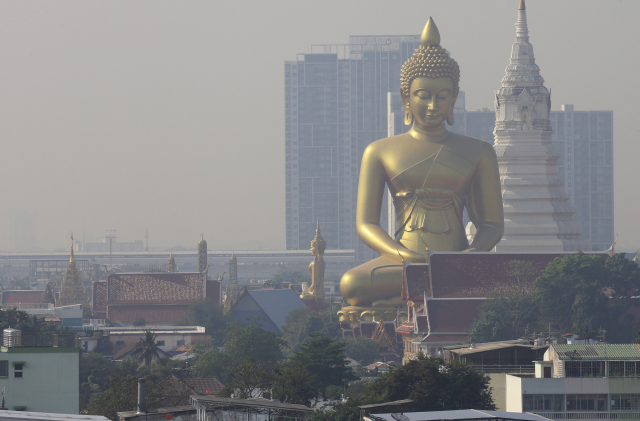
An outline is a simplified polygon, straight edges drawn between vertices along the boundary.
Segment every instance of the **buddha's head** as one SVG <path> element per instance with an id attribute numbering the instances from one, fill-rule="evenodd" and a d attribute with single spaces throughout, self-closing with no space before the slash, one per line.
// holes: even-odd
<path id="1" fill-rule="evenodd" d="M 322 238 L 321 233 L 319 226 L 319 221 L 317 225 L 316 235 L 312 241 L 311 240 L 311 245 L 310 250 L 313 256 L 322 255 L 324 254 L 326 246 L 326 241 Z"/>
<path id="2" fill-rule="evenodd" d="M 440 34 L 431 17 L 425 26 L 421 36 L 421 45 L 416 51 L 404 64 L 401 71 L 401 85 L 400 92 L 405 110 L 405 124 L 410 125 L 415 121 L 414 126 L 426 132 L 433 132 L 442 128 L 445 120 L 451 125 L 453 121 L 453 109 L 459 90 L 460 71 L 457 62 L 450 57 L 440 45 Z"/>

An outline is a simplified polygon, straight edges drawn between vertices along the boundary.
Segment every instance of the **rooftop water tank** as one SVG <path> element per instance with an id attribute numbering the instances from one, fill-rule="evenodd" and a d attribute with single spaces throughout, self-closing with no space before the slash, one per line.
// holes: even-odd
<path id="1" fill-rule="evenodd" d="M 21 347 L 21 330 L 13 329 L 9 327 L 9 328 L 3 330 L 3 346 L 8 348 L 15 347 Z"/>

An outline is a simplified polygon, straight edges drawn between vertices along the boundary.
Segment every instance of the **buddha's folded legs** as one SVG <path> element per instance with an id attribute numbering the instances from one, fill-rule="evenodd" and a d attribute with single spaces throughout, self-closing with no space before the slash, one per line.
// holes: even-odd
<path id="1" fill-rule="evenodd" d="M 402 280 L 402 265 L 385 257 L 379 257 L 352 269 L 345 273 L 342 278 L 340 284 L 340 290 L 344 298 L 350 305 L 362 307 L 392 306 L 401 304 Z"/>

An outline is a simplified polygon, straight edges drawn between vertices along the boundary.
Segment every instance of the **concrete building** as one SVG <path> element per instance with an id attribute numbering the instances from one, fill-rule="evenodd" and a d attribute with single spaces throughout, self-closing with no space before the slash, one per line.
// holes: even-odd
<path id="1" fill-rule="evenodd" d="M 576 419 L 640 419 L 640 351 L 635 344 L 564 345 L 552 344 L 545 353 L 542 361 L 535 361 L 535 376 L 491 373 L 491 385 L 494 389 L 494 398 L 499 409 L 511 412 L 531 412 L 553 420 Z"/>
<path id="2" fill-rule="evenodd" d="M 351 36 L 347 45 L 329 45 L 312 47 L 312 54 L 298 54 L 296 61 L 285 61 L 285 112 L 286 246 L 288 250 L 307 249 L 315 234 L 316 220 L 320 221 L 328 248 L 341 249 L 356 249 L 356 262 L 368 261 L 378 255 L 358 239 L 355 227 L 356 196 L 361 158 L 364 150 L 371 142 L 387 136 L 387 93 L 400 91 L 400 68 L 420 44 L 419 35 L 404 36 Z"/>
<path id="3" fill-rule="evenodd" d="M 22 411 L 49 412 L 65 414 L 78 414 L 79 408 L 79 354 L 78 341 L 76 335 L 21 335 L 21 339 L 9 341 L 6 329 L 3 336 L 3 345 L 0 349 L 0 389 L 4 387 L 6 407 L 13 410 Z"/>

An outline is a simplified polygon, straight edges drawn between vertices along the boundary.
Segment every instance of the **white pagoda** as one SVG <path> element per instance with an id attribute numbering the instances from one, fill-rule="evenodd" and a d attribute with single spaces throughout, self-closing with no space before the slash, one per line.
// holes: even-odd
<path id="1" fill-rule="evenodd" d="M 575 219 L 569 196 L 565 193 L 563 180 L 558 175 L 559 152 L 551 142 L 552 132 L 549 117 L 551 104 L 549 91 L 544 85 L 544 81 L 535 62 L 533 47 L 529 42 L 524 0 L 520 0 L 516 30 L 516 41 L 512 48 L 510 61 L 500 89 L 495 98 L 496 119 L 494 147 L 498 158 L 504 207 L 505 229 L 503 237 L 496 247 L 496 252 L 553 252 L 583 250 L 591 251 L 591 244 L 587 238 L 583 238 L 581 224 Z"/>

